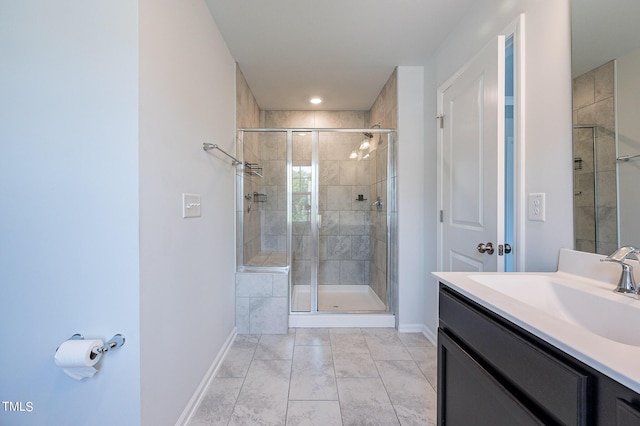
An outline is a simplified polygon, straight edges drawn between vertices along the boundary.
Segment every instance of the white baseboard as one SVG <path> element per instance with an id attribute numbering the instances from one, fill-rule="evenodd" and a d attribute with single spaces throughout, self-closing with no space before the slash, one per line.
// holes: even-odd
<path id="1" fill-rule="evenodd" d="M 421 330 L 424 336 L 435 346 L 437 346 L 437 334 L 433 331 L 429 329 L 426 325 L 423 325 Z"/>
<path id="2" fill-rule="evenodd" d="M 205 390 L 207 389 L 211 381 L 215 376 L 237 334 L 237 329 L 234 327 L 231 333 L 216 356 L 208 370 L 179 418 L 176 422 L 176 426 L 184 426 L 190 421 L 204 395 Z"/>
<path id="3" fill-rule="evenodd" d="M 398 327 L 398 331 L 402 333 L 419 333 L 423 332 L 424 325 L 422 324 L 399 324 Z"/>
<path id="4" fill-rule="evenodd" d="M 430 341 L 434 346 L 437 345 L 437 338 L 436 334 L 431 331 L 425 324 L 402 324 L 398 326 L 398 331 L 402 333 L 422 333 L 426 339 Z"/>

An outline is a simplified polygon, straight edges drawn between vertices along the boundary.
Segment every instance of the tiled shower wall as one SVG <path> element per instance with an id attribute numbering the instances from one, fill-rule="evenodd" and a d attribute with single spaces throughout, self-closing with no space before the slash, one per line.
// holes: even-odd
<path id="1" fill-rule="evenodd" d="M 359 133 L 333 133 L 325 132 L 320 134 L 319 149 L 319 207 L 322 218 L 319 246 L 318 282 L 322 285 L 369 285 L 370 240 L 369 211 L 371 200 L 369 180 L 371 158 L 349 159 L 351 151 L 357 150 L 365 136 Z M 366 111 L 315 112 L 311 111 L 264 111 L 265 127 L 272 128 L 364 128 L 366 120 Z M 292 261 L 292 284 L 309 284 L 311 280 L 311 263 L 313 258 L 309 221 L 293 222 Z M 311 135 L 301 136 L 294 133 L 293 167 L 311 166 Z M 286 187 L 274 188 L 274 196 L 281 197 L 285 203 Z M 282 149 L 271 148 L 267 151 L 274 155 Z M 355 201 L 359 194 L 363 195 L 364 201 Z M 282 204 L 282 212 L 286 213 L 286 203 Z M 286 237 L 286 227 L 281 233 Z M 285 158 L 282 151 L 280 158 Z"/>
<path id="2" fill-rule="evenodd" d="M 236 119 L 238 128 L 255 128 L 260 126 L 260 111 L 256 101 L 239 67 L 236 67 Z M 237 212 L 238 216 L 237 220 L 238 224 L 244 223 L 244 241 L 238 241 L 238 249 L 244 251 L 244 257 L 245 261 L 252 259 L 261 251 L 261 224 L 257 205 L 248 211 L 248 199 L 246 204 L 238 206 Z M 261 153 L 257 134 L 245 133 L 243 147 L 243 152 L 237 152 L 236 156 L 247 162 L 255 163 L 260 161 Z M 256 175 L 244 175 L 244 193 L 253 199 L 253 193 L 261 190 L 262 182 Z"/>
<path id="3" fill-rule="evenodd" d="M 387 304 L 387 253 L 394 253 L 387 241 L 387 182 L 396 176 L 387 176 L 388 145 L 386 136 L 376 136 L 370 141 L 374 148 L 367 159 L 352 160 L 348 158 L 351 150 L 357 150 L 364 136 L 358 134 L 339 134 L 327 139 L 326 134 L 321 137 L 320 149 L 321 175 L 319 200 L 323 215 L 320 246 L 319 284 L 369 284 L 383 302 Z M 245 161 L 256 162 L 263 168 L 264 179 L 245 177 L 245 196 L 254 192 L 266 194 L 266 202 L 252 205 L 252 211 L 247 212 L 247 205 L 237 213 L 244 216 L 245 232 L 244 243 L 240 242 L 246 261 L 265 251 L 285 252 L 286 248 L 286 184 L 285 140 L 283 134 L 266 137 L 255 135 L 253 140 L 245 133 Z M 397 128 L 397 82 L 396 71 L 392 74 L 369 111 L 260 111 L 241 73 L 238 68 L 238 127 L 291 128 L 368 128 L 378 123 L 382 128 Z M 307 249 L 310 240 L 308 223 L 293 223 L 292 271 L 294 282 L 308 284 L 310 280 L 310 258 Z M 297 142 L 294 135 L 294 164 L 310 164 L 310 142 Z M 379 195 L 382 202 L 381 211 L 370 207 Z M 355 201 L 358 194 L 362 194 L 367 201 Z M 397 276 L 391 274 L 390 278 L 397 287 Z M 309 149 L 299 149 L 306 144 Z M 391 246 L 395 245 L 392 234 Z"/>
<path id="4" fill-rule="evenodd" d="M 575 244 L 577 250 L 606 254 L 613 252 L 617 247 L 616 149 L 615 106 L 615 62 L 611 61 L 574 79 L 573 84 L 573 124 L 595 126 L 596 146 L 594 159 L 592 128 L 574 129 L 573 135 L 574 153 L 574 204 Z M 596 236 L 596 213 L 598 220 L 598 230 Z M 597 202 L 594 196 L 597 187 Z"/>
<path id="5" fill-rule="evenodd" d="M 255 133 L 254 136 L 260 139 L 260 158 L 259 165 L 262 169 L 261 185 L 258 190 L 262 196 L 262 201 L 254 204 L 259 210 L 262 232 L 260 240 L 260 247 L 263 253 L 286 253 L 287 219 L 287 213 L 286 132 L 276 133 Z"/>
<path id="6" fill-rule="evenodd" d="M 288 329 L 288 295 L 289 271 L 268 272 L 236 272 L 236 326 L 238 334 L 286 334 Z M 240 171 L 236 187 L 241 188 L 244 179 L 244 193 L 249 199 L 242 198 L 242 202 L 237 207 L 237 224 L 244 224 L 243 239 L 238 238 L 238 250 L 243 250 L 245 261 L 259 257 L 259 253 L 263 250 L 263 230 L 262 217 L 265 203 L 254 201 L 254 193 L 264 193 L 265 180 L 257 175 Z M 260 111 L 256 101 L 242 74 L 240 68 L 236 66 L 236 120 L 238 128 L 260 128 Z M 264 145 L 257 134 L 245 133 L 236 156 L 246 162 L 261 164 L 264 158 Z"/>
<path id="7" fill-rule="evenodd" d="M 319 285 L 369 285 L 370 255 L 370 230 L 368 213 L 371 201 L 369 181 L 370 158 L 349 159 L 352 151 L 359 151 L 359 147 L 364 138 L 363 134 L 341 133 L 321 133 L 319 144 L 319 209 L 322 215 L 322 226 L 320 230 L 320 245 L 318 279 Z M 364 201 L 357 201 L 361 194 Z"/>
<path id="8" fill-rule="evenodd" d="M 381 138 L 375 134 L 374 140 L 378 145 L 376 150 L 371 153 L 371 161 L 374 166 L 370 167 L 370 195 L 373 203 L 379 195 L 383 204 L 381 210 L 371 209 L 369 213 L 369 221 L 371 229 L 370 268 L 369 284 L 381 300 L 388 305 L 387 294 L 387 274 L 392 271 L 387 271 L 387 255 L 395 253 L 391 248 L 395 235 L 391 235 L 392 240 L 387 240 L 388 228 L 387 215 L 389 207 L 387 196 L 388 179 L 395 179 L 395 176 L 387 176 L 388 170 L 388 140 L 386 136 Z M 397 72 L 394 71 L 380 93 L 370 110 L 368 128 L 378 123 L 381 128 L 395 129 L 397 125 Z M 390 283 L 391 288 L 397 288 L 398 281 Z M 389 282 L 398 279 L 394 276 L 390 276 Z M 396 212 L 390 211 L 391 218 Z"/>
<path id="9" fill-rule="evenodd" d="M 236 272 L 236 326 L 238 334 L 286 334 L 288 330 L 288 316 L 289 312 L 288 305 L 288 272 Z"/>

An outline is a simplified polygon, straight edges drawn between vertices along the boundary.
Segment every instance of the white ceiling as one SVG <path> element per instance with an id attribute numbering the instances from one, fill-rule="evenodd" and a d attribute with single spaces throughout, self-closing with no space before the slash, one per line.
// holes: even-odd
<path id="1" fill-rule="evenodd" d="M 574 77 L 582 74 L 613 59 L 617 58 L 640 47 L 640 0 L 572 0 L 572 68 Z"/>
<path id="2" fill-rule="evenodd" d="M 424 65 L 463 14 L 483 0 L 205 0 L 234 58 L 238 63 L 262 110 L 368 110 L 396 66 L 401 65 Z M 636 22 L 640 16 L 640 0 L 572 0 L 573 66 L 574 77 L 640 46 L 640 25 Z M 313 95 L 323 97 L 323 103 L 316 107 L 308 102 Z"/>
<path id="3" fill-rule="evenodd" d="M 234 58 L 238 63 L 261 109 L 268 110 L 368 110 L 397 65 L 423 65 L 443 40 L 465 10 L 479 0 L 224 0 L 205 0 Z M 316 107 L 308 103 L 311 96 L 321 96 L 324 102 Z"/>

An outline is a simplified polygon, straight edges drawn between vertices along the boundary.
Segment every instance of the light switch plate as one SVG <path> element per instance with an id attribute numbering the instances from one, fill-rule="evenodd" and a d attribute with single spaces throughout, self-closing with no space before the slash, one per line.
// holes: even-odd
<path id="1" fill-rule="evenodd" d="M 200 194 L 196 194 L 182 193 L 182 206 L 183 218 L 197 217 L 201 217 L 201 198 Z"/>
<path id="2" fill-rule="evenodd" d="M 528 220 L 533 221 L 538 221 L 545 222 L 545 213 L 546 208 L 545 197 L 545 193 L 528 193 Z"/>

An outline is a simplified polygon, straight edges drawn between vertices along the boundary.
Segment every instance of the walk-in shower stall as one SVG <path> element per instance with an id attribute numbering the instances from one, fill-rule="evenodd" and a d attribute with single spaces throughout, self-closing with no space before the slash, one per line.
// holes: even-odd
<path id="1" fill-rule="evenodd" d="M 288 302 L 290 319 L 321 313 L 376 314 L 393 315 L 395 311 L 397 281 L 395 131 L 386 129 L 240 129 L 238 133 L 238 152 L 242 162 L 237 179 L 238 271 L 272 273 L 279 270 L 288 270 Z"/>

